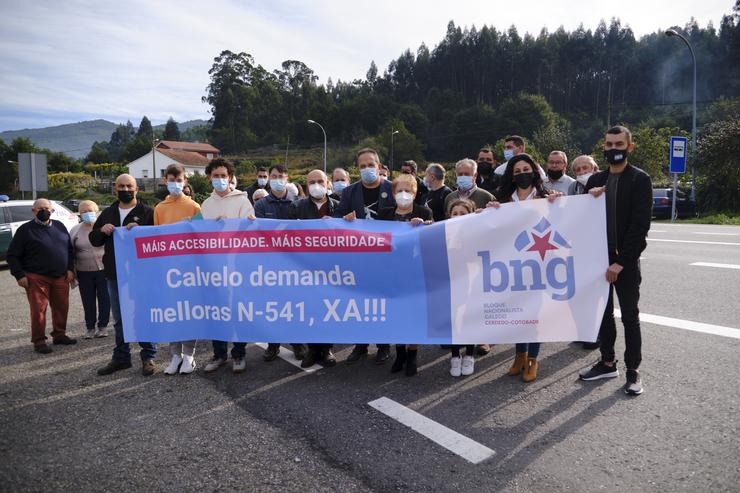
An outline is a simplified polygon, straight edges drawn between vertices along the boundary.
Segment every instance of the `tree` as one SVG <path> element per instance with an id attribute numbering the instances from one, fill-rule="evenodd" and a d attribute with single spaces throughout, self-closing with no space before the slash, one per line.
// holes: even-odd
<path id="1" fill-rule="evenodd" d="M 107 143 L 96 142 L 93 143 L 90 151 L 85 158 L 85 162 L 98 164 L 101 163 L 106 163 L 110 162 L 110 155 L 105 144 Z"/>
<path id="2" fill-rule="evenodd" d="M 697 183 L 698 203 L 701 211 L 731 211 L 735 213 L 740 212 L 740 114 L 736 114 L 733 118 L 713 122 L 706 126 L 697 145 L 697 173 L 700 177 Z"/>
<path id="3" fill-rule="evenodd" d="M 165 127 L 163 135 L 163 140 L 167 140 L 178 141 L 181 139 L 181 134 L 177 123 L 171 116 L 167 121 Z"/>
<path id="4" fill-rule="evenodd" d="M 141 121 L 136 133 L 136 137 L 141 137 L 146 139 L 151 142 L 153 141 L 153 129 L 150 121 L 145 115 Z"/>

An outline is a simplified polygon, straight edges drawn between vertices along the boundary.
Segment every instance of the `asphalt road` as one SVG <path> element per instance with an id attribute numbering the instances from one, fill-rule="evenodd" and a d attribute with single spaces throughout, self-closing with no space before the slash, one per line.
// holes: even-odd
<path id="1" fill-rule="evenodd" d="M 478 359 L 473 377 L 450 378 L 447 352 L 431 346 L 420 350 L 420 374 L 411 378 L 389 374 L 390 363 L 379 367 L 369 359 L 351 367 L 344 363 L 349 347 L 338 347 L 338 367 L 306 373 L 285 361 L 262 362 L 260 347 L 249 346 L 247 373 L 233 376 L 228 368 L 206 375 L 141 377 L 137 359 L 132 369 L 103 378 L 94 372 L 110 358 L 112 339 L 82 341 L 75 347 L 55 347 L 54 354 L 44 357 L 31 351 L 26 299 L 5 268 L 0 275 L 0 491 L 183 490 L 364 491 L 737 491 L 740 483 L 740 320 L 740 268 L 689 265 L 698 262 L 740 266 L 740 228 L 654 223 L 643 261 L 642 313 L 730 328 L 729 337 L 643 322 L 643 396 L 628 398 L 621 389 L 622 379 L 593 383 L 577 382 L 577 370 L 594 362 L 599 356 L 570 343 L 543 344 L 539 380 L 527 385 L 505 374 L 513 355 L 512 346 L 496 346 L 490 355 Z M 475 465 L 368 405 L 383 396 L 496 452 L 493 456 Z M 81 336 L 83 330 L 81 303 L 75 290 L 70 311 L 70 333 Z M 199 343 L 196 358 L 203 366 L 210 354 L 209 344 Z M 170 357 L 164 344 L 157 358 L 161 370 Z M 624 351 L 620 334 L 617 353 Z"/>

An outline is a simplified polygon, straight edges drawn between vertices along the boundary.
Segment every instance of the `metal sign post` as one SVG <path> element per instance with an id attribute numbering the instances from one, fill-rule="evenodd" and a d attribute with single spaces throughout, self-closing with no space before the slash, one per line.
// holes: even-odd
<path id="1" fill-rule="evenodd" d="M 674 136 L 670 138 L 670 153 L 669 170 L 673 175 L 673 191 L 672 204 L 671 221 L 675 222 L 677 215 L 676 205 L 677 197 L 677 191 L 678 173 L 685 173 L 686 163 L 686 158 L 687 138 Z"/>

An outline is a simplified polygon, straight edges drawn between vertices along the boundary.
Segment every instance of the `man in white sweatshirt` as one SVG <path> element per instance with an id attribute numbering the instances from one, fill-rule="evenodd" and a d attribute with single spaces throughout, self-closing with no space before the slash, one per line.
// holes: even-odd
<path id="1" fill-rule="evenodd" d="M 230 188 L 230 182 L 235 178 L 233 165 L 228 161 L 222 158 L 218 158 L 211 161 L 206 168 L 206 173 L 213 187 L 213 192 L 203 203 L 201 207 L 201 214 L 204 220 L 219 220 L 231 218 L 244 218 L 255 219 L 254 209 L 248 198 L 248 193 Z M 228 346 L 227 342 L 213 340 L 214 355 L 205 368 L 205 372 L 213 372 L 226 363 Z M 234 373 L 240 373 L 246 370 L 245 352 L 247 342 L 234 342 L 231 353 L 233 364 L 232 368 Z"/>

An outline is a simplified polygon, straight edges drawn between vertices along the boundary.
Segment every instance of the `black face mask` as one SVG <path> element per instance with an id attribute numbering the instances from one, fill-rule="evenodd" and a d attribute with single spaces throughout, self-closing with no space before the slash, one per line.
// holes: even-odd
<path id="1" fill-rule="evenodd" d="M 128 203 L 132 202 L 135 196 L 133 191 L 117 191 L 117 195 L 120 202 L 123 203 Z"/>
<path id="2" fill-rule="evenodd" d="M 529 172 L 527 173 L 521 173 L 514 176 L 514 181 L 519 188 L 524 189 L 528 188 L 532 185 L 534 178 L 534 172 Z"/>
<path id="3" fill-rule="evenodd" d="M 40 222 L 44 222 L 48 221 L 51 215 L 51 212 L 45 209 L 41 209 L 36 213 L 36 217 Z"/>
<path id="4" fill-rule="evenodd" d="M 548 176 L 553 180 L 559 180 L 563 175 L 563 170 L 554 170 L 548 169 L 547 172 Z"/>
<path id="5" fill-rule="evenodd" d="M 628 156 L 629 152 L 625 149 L 622 150 L 618 149 L 611 149 L 607 150 L 604 150 L 604 157 L 608 164 L 613 165 L 618 165 L 624 163 Z"/>
<path id="6" fill-rule="evenodd" d="M 480 162 L 477 167 L 480 174 L 485 175 L 490 175 L 492 171 L 492 164 L 487 162 Z"/>

